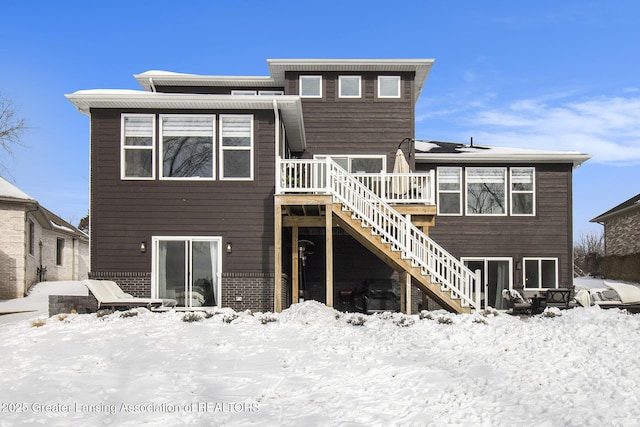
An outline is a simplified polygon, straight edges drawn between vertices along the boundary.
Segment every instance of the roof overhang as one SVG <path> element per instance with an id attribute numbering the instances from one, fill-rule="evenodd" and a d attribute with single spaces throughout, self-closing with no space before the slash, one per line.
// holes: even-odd
<path id="1" fill-rule="evenodd" d="M 304 151 L 306 143 L 301 102 L 299 97 L 290 95 L 266 96 L 255 96 L 251 95 L 241 96 L 198 94 L 184 94 L 151 92 L 131 90 L 87 90 L 65 95 L 76 107 L 80 112 L 89 116 L 92 108 L 111 109 L 145 109 L 156 110 L 165 109 L 220 110 L 226 109 L 239 110 L 273 110 L 275 104 L 279 110 L 286 129 L 290 146 L 293 151 Z"/>
<path id="2" fill-rule="evenodd" d="M 155 86 L 173 86 L 184 87 L 188 86 L 201 87 L 262 87 L 269 88 L 282 86 L 284 82 L 276 82 L 272 77 L 266 76 L 217 76 L 178 73 L 155 70 L 144 72 L 133 76 L 146 91 L 153 91 Z"/>
<path id="3" fill-rule="evenodd" d="M 460 152 L 433 153 L 416 151 L 415 157 L 417 162 L 422 163 L 436 163 L 440 164 L 449 163 L 473 164 L 492 163 L 525 164 L 544 163 L 572 164 L 575 169 L 592 157 L 590 155 L 578 152 L 568 151 L 548 151 L 484 146 L 476 148 L 469 147 Z"/>
<path id="4" fill-rule="evenodd" d="M 632 198 L 628 201 L 623 203 L 596 217 L 590 220 L 590 222 L 597 223 L 602 223 L 608 220 L 617 216 L 627 214 L 631 212 L 640 210 L 640 195 L 639 195 Z"/>

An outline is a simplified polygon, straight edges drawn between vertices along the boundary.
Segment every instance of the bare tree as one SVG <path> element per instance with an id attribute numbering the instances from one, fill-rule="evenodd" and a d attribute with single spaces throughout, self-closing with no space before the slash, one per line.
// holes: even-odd
<path id="1" fill-rule="evenodd" d="M 604 255 L 604 238 L 602 233 L 597 233 L 593 232 L 591 233 L 582 234 L 579 239 L 574 245 L 574 269 L 578 275 L 599 275 L 600 271 L 600 263 Z"/>
<path id="2" fill-rule="evenodd" d="M 24 119 L 16 116 L 16 112 L 15 107 L 11 100 L 0 92 L 0 148 L 10 156 L 13 156 L 13 148 L 17 145 L 21 145 L 20 138 L 27 127 Z M 0 162 L 0 172 L 7 170 L 4 163 Z"/>

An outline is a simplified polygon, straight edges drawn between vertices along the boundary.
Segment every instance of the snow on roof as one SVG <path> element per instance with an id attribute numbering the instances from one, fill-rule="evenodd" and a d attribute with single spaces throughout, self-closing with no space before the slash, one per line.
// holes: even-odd
<path id="1" fill-rule="evenodd" d="M 434 141 L 415 141 L 416 160 L 424 162 L 440 162 L 444 161 L 459 162 L 510 162 L 515 163 L 532 162 L 555 163 L 572 163 L 576 168 L 591 157 L 589 155 L 575 151 L 560 151 L 528 149 L 512 147 L 468 145 L 457 143 Z"/>
<path id="2" fill-rule="evenodd" d="M 35 199 L 28 195 L 5 179 L 0 176 L 0 198 L 21 200 L 35 202 Z"/>

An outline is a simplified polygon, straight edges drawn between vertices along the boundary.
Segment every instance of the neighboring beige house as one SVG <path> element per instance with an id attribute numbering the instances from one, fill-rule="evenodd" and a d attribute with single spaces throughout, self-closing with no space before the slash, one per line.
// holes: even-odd
<path id="1" fill-rule="evenodd" d="M 640 193 L 608 211 L 591 220 L 591 222 L 601 223 L 604 227 L 605 256 L 602 265 L 602 273 L 607 278 L 640 282 Z"/>
<path id="2" fill-rule="evenodd" d="M 41 281 L 80 280 L 88 278 L 89 252 L 89 240 L 86 234 L 43 207 L 34 199 L 0 176 L 0 299 L 10 299 L 24 296 L 31 285 Z"/>

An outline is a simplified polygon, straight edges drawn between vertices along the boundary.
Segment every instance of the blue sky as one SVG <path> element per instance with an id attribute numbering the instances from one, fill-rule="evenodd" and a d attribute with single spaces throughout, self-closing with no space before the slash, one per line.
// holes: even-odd
<path id="1" fill-rule="evenodd" d="M 0 152 L 0 160 L 7 166 L 13 183 L 51 210 L 75 224 L 88 212 L 89 160 L 89 121 L 63 95 L 79 90 L 105 88 L 140 89 L 132 75 L 152 69 L 201 74 L 228 75 L 268 75 L 266 58 L 436 58 L 416 108 L 416 138 L 467 143 L 472 135 L 476 144 L 581 151 L 594 156 L 574 173 L 574 235 L 601 230 L 601 226 L 587 221 L 640 192 L 640 53 L 636 46 L 640 36 L 640 2 L 633 0 L 598 1 L 576 0 L 523 2 L 505 1 L 329 1 L 318 2 L 254 0 L 162 2 L 141 0 L 113 2 L 68 1 L 57 2 L 41 1 L 10 2 L 3 5 L 3 27 L 0 37 L 0 91 L 11 99 L 30 127 L 12 158 Z"/>

